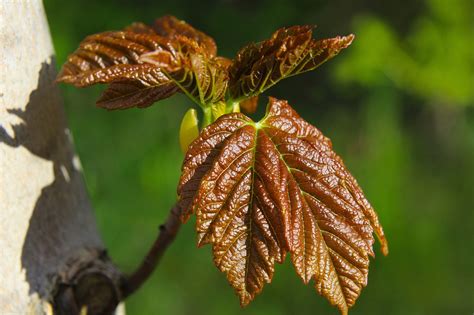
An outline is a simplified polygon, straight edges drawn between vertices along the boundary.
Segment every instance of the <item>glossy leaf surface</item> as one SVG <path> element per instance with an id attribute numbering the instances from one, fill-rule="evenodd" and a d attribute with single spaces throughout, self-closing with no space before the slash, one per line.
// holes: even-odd
<path id="1" fill-rule="evenodd" d="M 167 57 L 166 64 L 173 65 L 177 62 L 175 57 L 172 53 L 172 48 L 167 40 L 154 34 L 138 33 L 127 31 L 119 31 L 115 32 L 106 32 L 88 36 L 85 40 L 81 42 L 79 48 L 72 54 L 68 57 L 68 61 L 64 64 L 62 69 L 58 76 L 58 81 L 74 84 L 75 86 L 82 87 L 98 83 L 107 83 L 122 79 L 142 79 L 144 71 L 146 75 L 150 75 L 151 70 L 142 70 L 142 65 L 140 61 L 140 55 L 154 51 L 162 51 L 163 58 Z M 147 66 L 144 68 L 151 68 Z"/>
<path id="2" fill-rule="evenodd" d="M 181 36 L 186 37 L 204 47 L 209 55 L 216 56 L 217 52 L 217 48 L 216 44 L 212 38 L 204 33 L 194 28 L 185 22 L 176 18 L 176 17 L 168 15 L 160 18 L 156 19 L 152 27 L 158 35 L 166 38 L 175 39 Z"/>
<path id="3" fill-rule="evenodd" d="M 184 222 L 195 212 L 199 246 L 211 243 L 216 266 L 225 274 L 239 296 L 242 305 L 248 304 L 272 280 L 275 263 L 282 263 L 288 253 L 299 277 L 306 283 L 314 280 L 315 289 L 345 314 L 354 303 L 367 283 L 369 256 L 373 256 L 373 232 L 379 237 L 384 255 L 388 253 L 387 244 L 376 214 L 355 180 L 332 149 L 331 142 L 319 130 L 302 119 L 286 102 L 271 98 L 265 118 L 256 123 L 239 111 L 252 114 L 257 109 L 258 95 L 284 78 L 314 69 L 350 45 L 354 35 L 318 40 L 312 38 L 312 26 L 296 26 L 279 29 L 267 40 L 241 48 L 234 61 L 218 56 L 214 39 L 170 15 L 156 20 L 153 24 L 133 23 L 122 31 L 106 32 L 87 37 L 68 59 L 57 80 L 82 87 L 100 83 L 110 84 L 96 104 L 108 109 L 142 108 L 180 92 L 184 93 L 203 108 L 203 131 L 199 134 L 196 112 L 192 109 L 184 116 L 180 131 L 180 145 L 187 151 L 178 188 L 179 206 Z"/>
<path id="4" fill-rule="evenodd" d="M 140 23 L 134 23 L 121 31 L 106 32 L 88 36 L 74 53 L 69 56 L 58 77 L 58 81 L 82 87 L 100 83 L 113 83 L 98 102 L 98 106 L 110 109 L 121 109 L 133 107 L 147 107 L 157 101 L 171 96 L 180 91 L 186 94 L 198 104 L 205 107 L 224 101 L 227 93 L 233 101 L 239 101 L 244 112 L 249 113 L 255 111 L 257 103 L 254 97 L 284 78 L 313 69 L 332 57 L 352 42 L 353 35 L 320 40 L 312 40 L 312 26 L 295 26 L 277 30 L 270 39 L 256 44 L 251 44 L 241 49 L 233 61 L 217 55 L 217 46 L 212 38 L 186 23 L 171 16 L 165 16 L 158 19 L 150 26 Z"/>
<path id="5" fill-rule="evenodd" d="M 221 58 L 215 57 L 216 47 L 212 38 L 173 17 L 167 16 L 156 20 L 152 26 L 148 26 L 142 23 L 135 23 L 127 27 L 124 31 L 108 32 L 93 35 L 86 38 L 75 52 L 69 56 L 58 77 L 58 81 L 69 83 L 79 87 L 83 87 L 100 83 L 112 83 L 98 102 L 98 106 L 110 109 L 120 109 L 134 107 L 146 107 L 158 100 L 170 97 L 181 89 L 192 97 L 196 97 L 198 102 L 211 102 L 217 99 L 222 99 L 225 92 L 227 81 L 227 72 L 219 71 Z"/>
<path id="6" fill-rule="evenodd" d="M 189 55 L 187 64 L 184 65 L 180 70 L 173 73 L 169 76 L 187 95 L 197 103 L 205 106 L 212 105 L 224 100 L 225 93 L 227 88 L 228 78 L 226 69 L 217 58 L 211 57 L 201 52 L 197 52 Z"/>
<path id="7" fill-rule="evenodd" d="M 181 180 L 178 189 L 183 221 L 195 212 L 199 245 L 212 244 L 215 265 L 225 274 L 239 296 L 242 305 L 248 304 L 273 277 L 275 262 L 283 263 L 286 252 L 291 252 L 291 259 L 298 275 L 306 283 L 314 279 L 316 290 L 344 313 L 352 306 L 367 282 L 369 255 L 373 255 L 373 232 L 379 236 L 384 254 L 388 251 L 382 228 L 373 209 L 365 198 L 358 184 L 332 149 L 331 142 L 317 129 L 302 119 L 286 102 L 271 98 L 265 117 L 257 123 L 240 113 L 224 115 L 202 131 L 200 136 L 190 145 L 183 164 Z"/>
<path id="8" fill-rule="evenodd" d="M 329 59 L 336 55 L 343 49 L 349 46 L 355 36 L 352 35 L 319 40 L 312 39 L 312 26 L 306 25 L 279 29 L 267 40 L 255 44 L 253 43 L 246 46 L 239 51 L 229 71 L 230 79 L 229 88 L 231 97 L 237 100 L 254 96 L 259 94 L 284 78 L 314 69 Z"/>

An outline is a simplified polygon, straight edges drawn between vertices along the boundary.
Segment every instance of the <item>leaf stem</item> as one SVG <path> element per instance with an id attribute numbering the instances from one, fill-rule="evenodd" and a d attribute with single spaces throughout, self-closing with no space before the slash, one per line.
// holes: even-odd
<path id="1" fill-rule="evenodd" d="M 181 222 L 179 216 L 179 208 L 176 203 L 171 209 L 166 222 L 159 227 L 159 233 L 157 238 L 140 265 L 130 276 L 124 278 L 121 285 L 122 299 L 123 300 L 137 291 L 150 276 L 158 264 L 165 251 L 175 238 L 175 237 L 181 226 Z"/>
<path id="2" fill-rule="evenodd" d="M 227 100 L 226 105 L 226 113 L 240 112 L 240 109 L 239 102 L 232 100 Z"/>
<path id="3" fill-rule="evenodd" d="M 213 122 L 212 111 L 212 107 L 210 106 L 206 107 L 201 107 L 203 111 L 203 120 L 201 129 L 203 129 L 207 126 L 211 124 Z"/>

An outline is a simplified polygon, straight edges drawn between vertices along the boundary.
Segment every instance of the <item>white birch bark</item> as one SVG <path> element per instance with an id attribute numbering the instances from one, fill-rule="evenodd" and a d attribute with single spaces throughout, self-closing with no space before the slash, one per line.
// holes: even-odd
<path id="1" fill-rule="evenodd" d="M 41 0 L 0 0 L 0 300 L 0 314 L 51 314 L 51 303 L 60 283 L 74 282 L 78 273 L 88 271 L 84 266 L 92 261 L 96 269 L 117 281 L 118 273 L 108 259 L 102 259 L 103 244 L 99 236 L 83 181 L 79 159 L 74 153 L 70 132 L 67 127 L 59 91 L 54 82 L 56 74 L 53 49 L 48 26 Z"/>

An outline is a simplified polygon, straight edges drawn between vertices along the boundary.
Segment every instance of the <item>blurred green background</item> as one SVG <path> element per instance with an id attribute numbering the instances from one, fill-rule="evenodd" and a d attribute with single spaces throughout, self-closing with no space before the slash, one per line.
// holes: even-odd
<path id="1" fill-rule="evenodd" d="M 474 308 L 474 208 L 474 2 L 470 0 L 359 1 L 283 0 L 252 1 L 248 0 L 194 1 L 118 0 L 82 1 L 44 0 L 59 66 L 85 36 L 107 30 L 118 30 L 134 21 L 150 22 L 157 17 L 171 13 L 215 37 L 222 55 L 230 57 L 246 42 L 265 39 L 278 27 L 296 24 L 318 24 L 315 34 L 318 38 L 355 33 L 357 38 L 350 48 L 317 70 L 285 81 L 270 90 L 270 95 L 286 99 L 307 119 L 332 139 L 335 147 L 359 182 L 378 213 L 389 240 L 390 255 L 384 258 L 376 246 L 377 259 L 372 261 L 368 285 L 350 314 L 419 315 L 473 314 Z M 132 271 L 150 246 L 176 197 L 176 188 L 183 156 L 179 149 L 177 132 L 181 118 L 192 102 L 180 95 L 146 109 L 109 112 L 94 107 L 101 88 L 76 89 L 70 86 L 62 86 L 68 118 L 83 165 L 88 190 L 93 202 L 100 229 L 113 260 L 125 271 Z M 167 314 L 338 314 L 311 286 L 304 286 L 288 262 L 277 266 L 274 280 L 245 310 L 239 307 L 238 300 L 224 277 L 213 265 L 209 247 L 196 249 L 193 222 L 188 222 L 180 232 L 151 279 L 126 304 L 128 315 Z"/>

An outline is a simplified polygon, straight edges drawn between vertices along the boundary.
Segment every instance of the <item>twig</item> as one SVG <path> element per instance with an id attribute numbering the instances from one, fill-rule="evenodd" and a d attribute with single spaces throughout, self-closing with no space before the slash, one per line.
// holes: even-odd
<path id="1" fill-rule="evenodd" d="M 179 209 L 176 204 L 171 210 L 165 223 L 160 226 L 158 236 L 153 245 L 137 270 L 123 280 L 121 291 L 123 300 L 140 288 L 141 286 L 148 278 L 152 273 L 159 262 L 162 256 L 175 237 L 181 226 L 181 222 L 179 216 Z"/>

